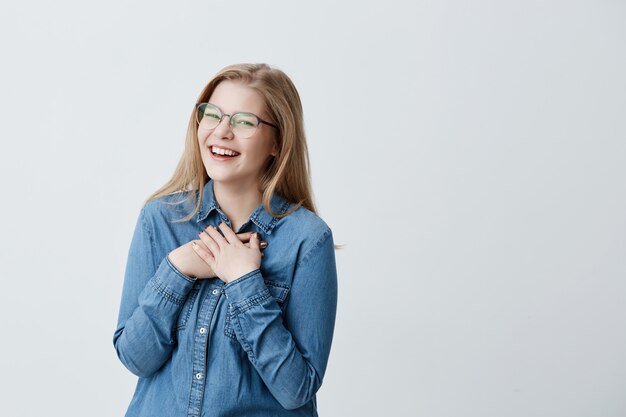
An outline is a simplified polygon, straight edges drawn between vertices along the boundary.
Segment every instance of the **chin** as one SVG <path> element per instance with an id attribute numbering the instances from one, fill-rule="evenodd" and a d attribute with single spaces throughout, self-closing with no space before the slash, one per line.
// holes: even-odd
<path id="1" fill-rule="evenodd" d="M 225 182 L 223 183 L 235 181 L 239 178 L 231 172 L 225 172 L 225 170 L 219 169 L 214 169 L 213 167 L 205 168 L 208 176 L 215 181 L 220 182 Z"/>
<path id="2" fill-rule="evenodd" d="M 208 176 L 215 181 L 226 181 L 230 178 L 232 178 L 232 176 L 224 173 L 217 170 L 207 169 L 206 171 Z"/>

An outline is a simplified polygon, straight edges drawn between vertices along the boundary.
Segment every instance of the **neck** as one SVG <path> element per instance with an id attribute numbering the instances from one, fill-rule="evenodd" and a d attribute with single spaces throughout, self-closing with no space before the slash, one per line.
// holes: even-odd
<path id="1" fill-rule="evenodd" d="M 239 227 L 248 220 L 253 211 L 258 207 L 262 200 L 262 194 L 258 189 L 258 185 L 253 183 L 249 184 L 227 184 L 213 181 L 213 188 L 215 197 L 219 205 L 220 211 L 221 209 L 231 222 L 231 226 L 234 231 L 238 232 Z"/>

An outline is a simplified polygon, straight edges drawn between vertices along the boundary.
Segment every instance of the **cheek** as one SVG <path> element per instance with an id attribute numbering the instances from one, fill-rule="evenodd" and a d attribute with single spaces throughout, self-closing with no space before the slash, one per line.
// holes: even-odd
<path id="1" fill-rule="evenodd" d="M 199 145 L 203 145 L 205 143 L 207 136 L 205 131 L 203 130 L 198 129 L 197 132 L 197 136 Z"/>

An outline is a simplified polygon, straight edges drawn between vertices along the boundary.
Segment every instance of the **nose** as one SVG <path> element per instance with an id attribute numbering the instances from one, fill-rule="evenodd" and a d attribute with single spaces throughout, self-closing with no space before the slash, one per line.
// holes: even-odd
<path id="1" fill-rule="evenodd" d="M 218 138 L 231 139 L 234 137 L 230 124 L 230 115 L 223 115 L 223 116 L 218 126 L 214 128 L 212 135 Z"/>

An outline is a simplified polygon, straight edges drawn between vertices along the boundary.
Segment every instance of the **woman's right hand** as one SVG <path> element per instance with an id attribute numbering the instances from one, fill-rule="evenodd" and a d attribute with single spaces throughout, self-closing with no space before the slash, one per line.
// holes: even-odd
<path id="1" fill-rule="evenodd" d="M 173 250 L 167 255 L 171 263 L 182 273 L 190 277 L 199 279 L 214 278 L 216 275 L 208 264 L 201 258 L 198 255 L 191 245 L 191 241 Z M 252 232 L 238 233 L 237 236 L 245 245 L 249 247 L 249 241 Z M 206 245 L 199 239 L 193 241 L 204 249 L 208 251 Z M 261 240 L 260 245 L 262 250 L 267 246 L 267 242 Z"/>

